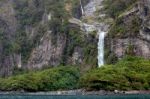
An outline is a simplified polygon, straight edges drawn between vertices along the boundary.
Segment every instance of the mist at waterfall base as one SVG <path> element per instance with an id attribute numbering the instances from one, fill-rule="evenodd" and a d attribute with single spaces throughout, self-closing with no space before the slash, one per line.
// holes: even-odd
<path id="1" fill-rule="evenodd" d="M 73 96 L 69 95 L 63 96 L 60 95 L 56 96 L 42 95 L 0 95 L 0 99 L 150 99 L 150 95 L 142 94 L 138 94 L 140 95 L 109 95 L 105 96 L 107 95 L 102 96 L 94 95 L 71 95 Z"/>

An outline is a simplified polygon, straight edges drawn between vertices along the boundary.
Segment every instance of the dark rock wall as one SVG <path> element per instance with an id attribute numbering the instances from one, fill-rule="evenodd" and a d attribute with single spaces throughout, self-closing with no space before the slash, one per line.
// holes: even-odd
<path id="1" fill-rule="evenodd" d="M 105 56 L 106 62 L 111 63 L 115 62 L 116 61 L 112 59 L 119 59 L 123 57 L 125 55 L 131 55 L 140 56 L 146 58 L 150 58 L 150 1 L 148 0 L 139 0 L 135 6 L 134 5 L 134 10 L 128 11 L 129 12 L 120 18 L 124 21 L 122 23 L 124 26 L 124 28 L 127 27 L 126 29 L 130 29 L 130 31 L 126 32 L 123 35 L 119 36 L 117 34 L 113 37 L 112 37 L 108 35 L 105 40 L 106 41 L 105 48 L 107 52 L 106 53 L 107 55 Z M 136 27 L 137 24 L 134 24 L 132 27 L 131 23 L 135 18 L 135 16 L 138 17 L 137 23 L 138 21 L 140 25 L 136 31 L 133 30 L 135 30 L 134 27 Z"/>
<path id="2" fill-rule="evenodd" d="M 17 0 L 1 0 L 0 3 L 0 59 L 0 76 L 4 76 L 3 77 L 12 75 L 15 72 L 19 70 L 26 69 L 30 70 L 35 69 L 40 69 L 50 67 L 54 67 L 60 65 L 81 65 L 85 66 L 87 65 L 86 60 L 88 56 L 87 57 L 88 54 L 85 55 L 85 51 L 86 51 L 85 46 L 92 45 L 97 45 L 97 40 L 94 39 L 96 38 L 92 38 L 93 43 L 92 41 L 91 43 L 91 38 L 89 41 L 89 37 L 85 35 L 83 31 L 80 30 L 80 26 L 79 26 L 75 24 L 70 24 L 66 25 L 65 30 L 59 30 L 59 26 L 64 23 L 65 23 L 66 19 L 60 18 L 62 13 L 65 14 L 65 12 L 61 12 L 58 8 L 54 8 L 59 12 L 57 16 L 53 11 L 50 10 L 54 7 L 46 8 L 50 6 L 49 4 L 47 7 L 48 1 L 53 6 L 55 7 L 52 0 L 42 1 L 44 0 L 21 0 L 23 1 Z M 67 16 L 69 20 L 69 17 L 75 17 L 79 19 L 81 16 L 81 5 L 76 5 L 72 12 L 72 16 Z M 54 15 L 59 19 L 61 19 L 61 21 L 56 19 L 56 20 L 55 19 Z M 95 48 L 91 50 L 97 50 L 95 46 Z M 53 24 L 54 20 L 55 21 L 58 21 Z M 61 2 L 63 0 L 57 0 Z M 52 23 L 53 27 L 50 27 Z M 72 30 L 76 32 L 72 33 Z M 96 60 L 95 63 L 93 64 L 96 64 Z M 91 51 L 90 48 L 89 51 Z M 63 23 L 58 23 L 61 22 Z M 56 26 L 53 25 L 55 24 Z"/>

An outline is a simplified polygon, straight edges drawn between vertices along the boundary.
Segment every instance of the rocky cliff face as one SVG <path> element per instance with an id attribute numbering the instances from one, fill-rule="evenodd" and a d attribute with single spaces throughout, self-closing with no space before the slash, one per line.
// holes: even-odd
<path id="1" fill-rule="evenodd" d="M 13 8 L 12 1 L 8 0 L 2 0 L 0 4 L 0 69 L 1 67 L 0 71 L 0 75 L 10 75 L 12 72 L 13 66 L 19 62 L 14 59 L 16 58 L 17 60 L 18 54 L 14 53 L 10 53 L 11 45 L 11 44 L 14 40 L 14 38 L 17 27 L 18 24 L 16 19 L 15 16 L 15 10 Z"/>
<path id="2" fill-rule="evenodd" d="M 131 8 L 126 10 L 120 14 L 114 23 L 110 28 L 111 28 L 107 37 L 106 38 L 106 48 L 107 54 L 105 58 L 106 58 L 106 62 L 110 63 L 114 61 L 113 59 L 119 59 L 123 57 L 125 55 L 132 55 L 141 56 L 146 58 L 150 58 L 150 30 L 149 26 L 150 18 L 150 5 L 149 7 L 150 1 L 148 0 L 141 0 L 134 2 L 134 3 L 131 7 Z"/>
<path id="3" fill-rule="evenodd" d="M 79 65 L 82 71 L 95 67 L 97 64 L 98 49 L 97 48 L 98 39 L 97 30 L 102 30 L 108 32 L 105 39 L 105 57 L 106 63 L 112 63 L 118 59 L 122 58 L 126 54 L 141 56 L 146 58 L 150 58 L 150 0 L 135 0 L 131 1 L 119 0 L 120 2 L 108 0 L 104 0 L 107 1 L 115 2 L 114 5 L 118 3 L 122 6 L 122 4 L 126 4 L 125 6 L 132 3 L 129 7 L 118 8 L 122 10 L 118 12 L 113 12 L 117 9 L 111 5 L 112 3 L 105 7 L 105 1 L 102 5 L 103 0 L 56 0 L 58 1 L 50 0 L 1 0 L 0 3 L 0 68 L 0 76 L 8 76 L 13 74 L 19 71 L 26 70 L 41 69 L 47 67 L 53 67 L 61 65 Z M 105 14 L 105 10 L 111 8 L 112 6 L 115 10 L 110 10 Z M 81 6 L 82 5 L 85 11 L 83 14 Z M 88 33 L 87 29 L 92 30 Z M 104 12 L 102 9 L 104 6 Z"/>
<path id="4" fill-rule="evenodd" d="M 80 19 L 81 17 L 81 4 L 79 0 L 75 1 L 67 0 L 56 0 L 58 1 L 50 0 L 45 0 L 47 1 L 39 0 L 1 0 L 0 3 L 0 41 L 1 39 L 0 46 L 0 76 L 8 76 L 20 71 L 27 69 L 30 70 L 35 69 L 39 69 L 47 67 L 54 67 L 60 65 L 81 65 L 81 68 L 91 68 L 92 66 L 96 66 L 97 60 L 97 39 L 92 35 L 88 35 L 82 30 L 80 30 L 80 25 L 73 23 L 69 23 L 69 19 L 74 17 Z M 82 2 L 85 5 L 90 1 Z M 93 62 L 89 62 L 92 58 Z"/>

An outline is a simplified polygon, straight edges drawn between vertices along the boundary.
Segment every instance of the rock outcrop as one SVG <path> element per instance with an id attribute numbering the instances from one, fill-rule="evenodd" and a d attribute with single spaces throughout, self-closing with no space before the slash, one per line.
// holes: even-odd
<path id="1" fill-rule="evenodd" d="M 150 27 L 149 29 L 150 23 L 150 5 L 149 7 L 150 1 L 148 0 L 140 0 L 136 2 L 130 10 L 128 10 L 119 16 L 119 20 L 120 19 L 122 23 L 118 25 L 119 28 L 122 24 L 126 32 L 121 34 L 121 33 L 116 34 L 110 33 L 108 34 L 114 34 L 112 35 L 108 35 L 105 40 L 107 43 L 105 44 L 106 48 L 105 46 L 107 52 L 106 52 L 107 54 L 105 58 L 106 59 L 106 63 L 108 62 L 113 63 L 114 59 L 119 59 L 123 57 L 125 55 L 131 55 L 140 56 L 146 58 L 150 58 Z"/>
<path id="2" fill-rule="evenodd" d="M 96 67 L 97 53 L 97 39 L 94 38 L 96 36 L 88 35 L 81 29 L 83 27 L 78 24 L 70 22 L 69 19 L 77 18 L 78 20 L 82 17 L 81 10 L 81 4 L 86 5 L 90 0 L 85 1 L 81 1 L 81 3 L 78 1 L 68 1 L 66 2 L 62 0 L 57 1 L 49 0 L 44 1 L 42 0 L 1 0 L 0 3 L 0 41 L 1 39 L 0 46 L 0 76 L 10 76 L 16 72 L 28 69 L 28 70 L 39 69 L 50 67 L 53 67 L 61 65 L 80 65 L 82 69 L 90 68 L 95 65 Z M 94 60 L 93 62 L 90 62 L 90 58 Z"/>

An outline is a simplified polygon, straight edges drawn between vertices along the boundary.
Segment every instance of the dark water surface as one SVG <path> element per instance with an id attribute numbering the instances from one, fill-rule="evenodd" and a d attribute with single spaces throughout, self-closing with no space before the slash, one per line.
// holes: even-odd
<path id="1" fill-rule="evenodd" d="M 43 95 L 0 95 L 0 99 L 150 99 L 150 95 L 119 95 L 105 96 L 91 95 L 87 96 L 89 95 L 85 96 L 51 96 L 45 95 L 47 96 Z"/>

